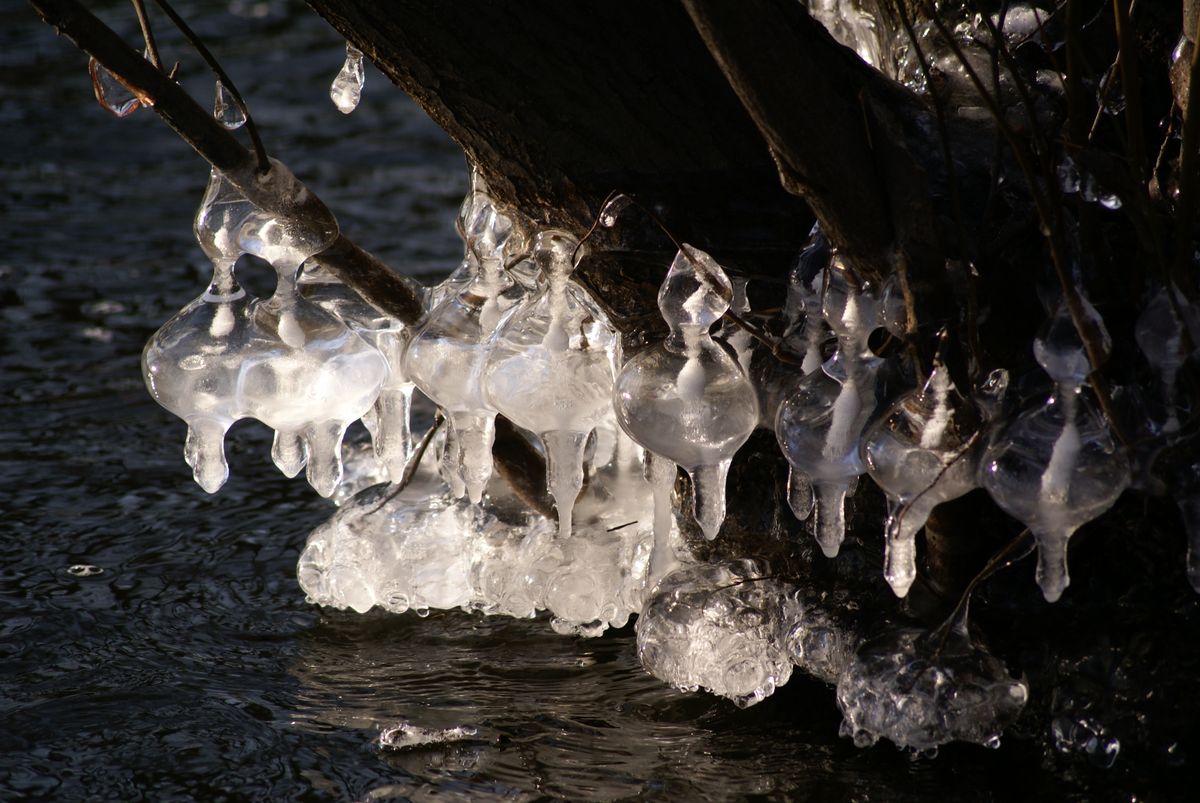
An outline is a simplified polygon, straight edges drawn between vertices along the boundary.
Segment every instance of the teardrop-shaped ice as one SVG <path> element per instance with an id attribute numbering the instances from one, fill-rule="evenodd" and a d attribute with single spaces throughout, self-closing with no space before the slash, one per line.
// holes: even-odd
<path id="1" fill-rule="evenodd" d="M 99 104 L 107 111 L 117 117 L 126 117 L 141 107 L 141 101 L 111 72 L 97 61 L 94 56 L 89 61 L 89 71 L 95 96 Z"/>
<path id="2" fill-rule="evenodd" d="M 246 115 L 229 90 L 218 80 L 215 86 L 215 95 L 213 117 L 227 129 L 235 130 L 243 126 L 246 121 Z"/>
<path id="3" fill-rule="evenodd" d="M 343 66 L 330 87 L 330 96 L 338 110 L 344 114 L 349 114 L 355 110 L 360 101 L 362 91 L 365 81 L 365 74 L 363 62 L 363 53 L 348 42 L 346 48 L 346 56 Z"/>

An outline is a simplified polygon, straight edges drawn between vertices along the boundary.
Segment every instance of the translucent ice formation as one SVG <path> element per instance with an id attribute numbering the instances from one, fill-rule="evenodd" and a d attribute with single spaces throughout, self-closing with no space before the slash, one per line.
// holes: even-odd
<path id="1" fill-rule="evenodd" d="M 447 412 L 449 426 L 446 444 L 446 463 L 452 490 L 478 504 L 492 472 L 491 448 L 495 435 L 495 412 L 483 395 L 482 370 L 488 355 L 488 339 L 522 295 L 502 264 L 502 233 L 511 226 L 489 203 L 476 236 L 468 232 L 468 243 L 477 260 L 469 261 L 470 277 L 463 288 L 436 307 L 412 337 L 404 356 L 403 371 L 422 392 Z"/>
<path id="2" fill-rule="evenodd" d="M 758 408 L 755 391 L 736 362 L 709 336 L 709 330 L 728 307 L 733 292 L 723 269 L 706 253 L 685 244 L 674 260 L 658 295 L 659 308 L 672 331 L 665 342 L 640 353 L 622 367 L 614 388 L 614 404 L 620 424 L 633 440 L 654 454 L 673 461 L 688 472 L 694 487 L 695 517 L 708 540 L 715 538 L 725 517 L 725 483 L 732 456 L 757 426 Z"/>
<path id="3" fill-rule="evenodd" d="M 251 209 L 214 170 L 193 228 L 203 251 L 213 261 L 214 275 L 208 289 L 160 328 L 146 345 L 142 357 L 143 372 L 148 389 L 157 402 L 188 423 L 184 457 L 193 470 L 195 480 L 206 492 L 215 493 L 228 479 L 229 471 L 224 452 L 224 438 L 231 424 L 248 414 L 238 392 L 241 364 L 251 350 L 252 329 L 249 316 L 252 300 L 234 278 L 234 265 L 240 253 L 235 242 L 236 226 Z"/>
<path id="4" fill-rule="evenodd" d="M 94 56 L 89 61 L 89 70 L 96 99 L 105 110 L 117 117 L 125 117 L 131 114 L 141 107 L 141 101 L 111 72 L 97 61 Z"/>
<path id="5" fill-rule="evenodd" d="M 745 708 L 764 699 L 789 680 L 793 668 L 786 637 L 800 612 L 790 587 L 772 578 L 768 564 L 745 559 L 682 568 L 660 580 L 637 622 L 638 656 L 643 666 L 654 676 L 683 690 L 707 689 Z"/>
<path id="6" fill-rule="evenodd" d="M 936 505 L 967 493 L 976 485 L 977 460 L 968 454 L 976 418 L 952 382 L 948 369 L 938 360 L 924 387 L 901 396 L 863 435 L 862 453 L 869 475 L 887 493 L 889 514 L 886 523 L 885 577 L 897 596 L 904 598 L 916 577 L 915 537 Z"/>
<path id="7" fill-rule="evenodd" d="M 486 400 L 516 425 L 537 434 L 545 448 L 548 486 L 557 504 L 560 537 L 570 536 L 572 511 L 584 480 L 584 451 L 587 438 L 611 408 L 615 334 L 600 311 L 582 289 L 569 281 L 578 240 L 565 231 L 547 230 L 536 235 L 533 255 L 545 278 L 541 291 L 515 309 L 491 341 L 491 352 L 483 372 Z"/>
<path id="8" fill-rule="evenodd" d="M 387 485 L 364 490 L 311 535 L 298 565 L 299 581 L 312 602 L 364 612 L 375 605 L 395 613 L 453 608 L 528 618 L 545 609 L 555 614 L 551 624 L 559 632 L 595 636 L 611 626 L 622 626 L 641 606 L 646 580 L 650 535 L 646 527 L 613 528 L 603 516 L 593 515 L 601 505 L 608 516 L 624 517 L 644 501 L 630 498 L 629 488 L 618 483 L 610 487 L 624 502 L 607 494 L 590 499 L 578 533 L 570 539 L 557 539 L 553 522 L 523 510 L 520 502 L 505 496 L 503 483 L 494 484 L 483 504 L 471 504 L 454 496 L 434 471 L 421 467 L 404 491 L 395 494 Z M 608 475 L 596 484 L 603 486 L 615 479 Z"/>
<path id="9" fill-rule="evenodd" d="M 403 373 L 402 356 L 411 332 L 398 320 L 378 310 L 326 271 L 309 263 L 303 270 L 298 285 L 301 295 L 344 323 L 385 358 L 389 370 L 374 405 L 362 419 L 371 434 L 376 456 L 393 482 L 402 476 L 413 448 L 410 425 L 410 410 L 414 386 Z"/>
<path id="10" fill-rule="evenodd" d="M 333 82 L 330 89 L 330 96 L 338 110 L 344 114 L 349 114 L 354 111 L 359 103 L 365 80 L 365 75 L 363 63 L 363 53 L 348 42 L 346 48 L 346 59 L 340 71 Z"/>
<path id="11" fill-rule="evenodd" d="M 1010 676 L 1002 661 L 973 645 L 962 633 L 953 633 L 940 649 L 923 631 L 905 629 L 863 646 L 837 685 L 837 701 L 843 715 L 842 734 L 851 737 L 857 746 L 866 747 L 883 737 L 902 747 L 925 752 L 955 739 L 998 748 L 1003 729 L 1017 717 L 1028 699 L 1028 685 Z"/>
<path id="12" fill-rule="evenodd" d="M 384 357 L 338 319 L 297 294 L 297 275 L 303 261 L 332 242 L 337 232 L 315 229 L 306 222 L 274 217 L 258 211 L 243 222 L 237 239 L 242 249 L 270 262 L 277 274 L 276 291 L 270 298 L 256 302 L 251 310 L 252 338 L 239 380 L 239 391 L 248 414 L 277 430 L 271 456 L 284 475 L 294 476 L 307 464 L 307 480 L 320 495 L 331 496 L 342 476 L 341 443 L 347 426 L 370 410 L 389 371 Z M 271 179 L 285 196 L 298 184 L 280 164 L 273 162 Z"/>
<path id="13" fill-rule="evenodd" d="M 228 129 L 233 130 L 238 129 L 246 123 L 246 116 L 228 89 L 218 80 L 215 85 L 214 118 Z"/>
<path id="14" fill-rule="evenodd" d="M 1073 531 L 1106 511 L 1131 481 L 1128 459 L 1117 447 L 1105 420 L 1099 415 L 1084 392 L 1084 384 L 1091 371 L 1086 353 L 1064 303 L 1048 321 L 1034 343 L 1035 357 L 1057 385 L 1046 403 L 1024 412 L 993 437 L 981 462 L 982 484 L 999 506 L 1029 527 L 1038 542 L 1037 581 L 1047 601 L 1057 601 L 1069 583 L 1067 567 L 1067 542 Z M 1102 336 L 1106 354 L 1110 341 L 1096 309 L 1081 299 L 1091 327 Z"/>
<path id="15" fill-rule="evenodd" d="M 823 315 L 838 337 L 838 351 L 820 370 L 803 378 L 793 392 L 781 402 L 775 424 L 776 436 L 791 467 L 789 478 L 789 497 L 798 515 L 808 512 L 795 508 L 803 507 L 805 482 L 811 481 L 816 498 L 817 540 L 825 556 L 836 557 L 845 534 L 844 501 L 851 485 L 866 469 L 859 453 L 859 438 L 875 404 L 875 376 L 882 361 L 871 353 L 866 342 L 877 321 L 877 303 L 866 286 L 857 286 L 845 267 L 835 261 L 824 289 Z"/>

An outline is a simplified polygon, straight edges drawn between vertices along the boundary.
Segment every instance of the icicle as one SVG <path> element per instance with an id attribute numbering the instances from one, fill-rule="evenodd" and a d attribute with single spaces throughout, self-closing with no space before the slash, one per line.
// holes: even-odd
<path id="1" fill-rule="evenodd" d="M 243 126 L 246 121 L 246 116 L 229 91 L 219 79 L 215 86 L 215 95 L 213 117 L 227 129 L 235 130 Z"/>
<path id="2" fill-rule="evenodd" d="M 589 433 L 602 423 L 611 408 L 612 372 L 610 353 L 617 337 L 594 302 L 577 286 L 569 281 L 578 240 L 563 230 L 546 230 L 535 235 L 533 256 L 545 279 L 539 292 L 515 309 L 494 337 L 482 377 L 488 402 L 521 428 L 537 433 L 547 453 L 547 484 L 556 501 L 561 537 L 570 537 L 573 506 L 583 484 L 584 449 Z"/>
<path id="3" fill-rule="evenodd" d="M 349 114 L 357 108 L 365 81 L 365 75 L 363 63 L 363 53 L 348 42 L 346 48 L 346 59 L 339 73 L 333 82 L 330 89 L 330 96 L 338 110 L 344 114 Z"/>
<path id="4" fill-rule="evenodd" d="M 648 478 L 653 491 L 654 507 L 653 532 L 654 542 L 651 556 L 650 573 L 651 578 L 662 578 L 676 561 L 672 541 L 672 533 L 674 526 L 673 505 L 672 501 L 678 470 L 674 463 L 664 458 L 648 453 Z"/>
<path id="5" fill-rule="evenodd" d="M 1118 449 L 1103 418 L 1092 409 L 1082 387 L 1092 368 L 1064 304 L 1059 307 L 1035 340 L 1034 351 L 1038 361 L 1056 383 L 1054 394 L 1043 405 L 1026 411 L 993 437 L 982 463 L 982 483 L 999 506 L 1031 528 L 1039 546 L 1037 580 L 1047 601 L 1055 602 L 1069 584 L 1066 543 L 1076 529 L 1104 512 L 1113 504 L 1130 481 L 1130 467 L 1124 454 Z M 1106 355 L 1110 342 L 1098 313 L 1084 299 L 1083 307 Z"/>
<path id="6" fill-rule="evenodd" d="M 672 332 L 663 344 L 643 351 L 623 366 L 615 384 L 614 399 L 619 424 L 631 437 L 649 451 L 673 461 L 688 472 L 693 482 L 695 507 L 693 512 L 707 539 L 715 539 L 725 512 L 725 475 L 733 455 L 754 430 L 759 416 L 755 391 L 735 361 L 710 338 L 709 330 L 729 306 L 733 291 L 723 269 L 705 252 L 684 244 L 659 291 L 659 307 Z"/>
<path id="7" fill-rule="evenodd" d="M 957 391 L 939 354 L 925 387 L 903 395 L 863 435 L 862 452 L 869 475 L 887 493 L 889 513 L 886 526 L 885 577 L 897 596 L 904 598 L 916 577 L 915 537 L 936 505 L 967 493 L 976 485 L 977 450 L 967 453 L 972 433 L 970 408 Z"/>

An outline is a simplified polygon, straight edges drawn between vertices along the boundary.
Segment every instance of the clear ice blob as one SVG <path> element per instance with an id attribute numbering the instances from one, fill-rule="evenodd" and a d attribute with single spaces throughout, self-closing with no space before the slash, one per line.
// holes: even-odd
<path id="1" fill-rule="evenodd" d="M 427 396 L 446 411 L 450 428 L 447 435 L 446 460 L 452 476 L 452 488 L 465 492 L 473 502 L 479 503 L 492 471 L 491 448 L 495 435 L 495 411 L 483 396 L 482 374 L 489 348 L 488 341 L 506 313 L 520 300 L 521 293 L 503 268 L 500 256 L 491 252 L 479 262 L 466 286 L 434 309 L 413 336 L 404 355 L 403 373 Z"/>
<path id="2" fill-rule="evenodd" d="M 115 75 L 102 65 L 93 56 L 89 60 L 89 70 L 96 99 L 105 110 L 117 117 L 122 118 L 131 114 L 141 107 L 141 102 Z"/>
<path id="3" fill-rule="evenodd" d="M 672 332 L 665 342 L 640 353 L 623 366 L 614 386 L 614 404 L 621 427 L 636 442 L 656 455 L 672 461 L 689 473 L 694 486 L 694 517 L 708 539 L 715 539 L 725 516 L 725 483 L 732 457 L 758 424 L 758 406 L 755 390 L 734 359 L 710 338 L 709 330 L 727 309 L 733 292 L 726 274 L 710 255 L 685 244 L 674 260 L 658 295 L 659 307 Z"/>
<path id="4" fill-rule="evenodd" d="M 360 102 L 362 90 L 365 82 L 365 75 L 363 61 L 363 53 L 352 45 L 347 42 L 345 62 L 330 87 L 330 96 L 337 109 L 344 114 L 349 114 L 355 110 Z"/>
<path id="5" fill-rule="evenodd" d="M 363 418 L 372 438 L 375 455 L 394 483 L 402 477 L 413 449 L 410 419 L 411 400 L 415 387 L 403 373 L 402 359 L 411 331 L 398 320 L 380 311 L 325 270 L 309 263 L 304 267 L 298 285 L 302 296 L 339 319 L 383 356 L 388 366 L 388 375 L 372 408 Z"/>
<path id="6" fill-rule="evenodd" d="M 215 95 L 213 117 L 227 129 L 235 130 L 243 126 L 246 122 L 246 116 L 242 109 L 228 89 L 218 80 L 215 85 Z"/>
<path id="7" fill-rule="evenodd" d="M 643 667 L 657 678 L 687 692 L 701 688 L 727 698 L 743 708 L 762 701 L 790 679 L 793 665 L 786 638 L 799 614 L 793 588 L 771 577 L 771 569 L 765 562 L 745 559 L 683 567 L 659 580 L 636 623 L 638 657 Z"/>
<path id="8" fill-rule="evenodd" d="M 1091 370 L 1082 342 L 1061 306 L 1033 343 L 1036 358 L 1056 382 L 1055 390 L 1045 404 L 1025 411 L 994 435 L 981 462 L 981 483 L 1000 507 L 1030 528 L 1038 543 L 1037 581 L 1047 601 L 1056 602 L 1068 585 L 1067 542 L 1074 530 L 1105 512 L 1130 483 L 1130 467 L 1125 453 L 1116 446 L 1106 421 L 1094 408 L 1082 385 Z M 1109 341 L 1103 323 L 1090 304 L 1085 304 L 1090 324 L 1105 346 Z"/>
<path id="9" fill-rule="evenodd" d="M 556 502 L 561 537 L 570 537 L 572 510 L 584 480 L 584 451 L 589 434 L 600 424 L 611 408 L 613 375 L 612 358 L 616 336 L 600 311 L 582 289 L 569 281 L 578 240 L 563 230 L 546 230 L 535 235 L 534 260 L 541 268 L 545 280 L 540 291 L 515 309 L 493 338 L 482 378 L 488 403 L 518 426 L 537 434 L 545 449 L 548 486 Z"/>
<path id="10" fill-rule="evenodd" d="M 915 538 L 935 506 L 969 492 L 976 485 L 977 455 L 971 440 L 976 417 L 951 380 L 948 369 L 938 360 L 924 387 L 902 395 L 884 415 L 875 421 L 863 434 L 861 450 L 868 474 L 886 492 L 889 511 L 885 526 L 885 578 L 898 598 L 906 595 L 916 577 Z"/>
<path id="11" fill-rule="evenodd" d="M 148 341 L 142 356 L 143 373 L 149 392 L 158 403 L 187 422 L 188 432 L 185 447 L 185 461 L 192 467 L 195 480 L 207 493 L 215 493 L 228 479 L 229 471 L 224 452 L 224 438 L 231 424 L 248 414 L 237 393 L 242 362 L 252 349 L 249 309 L 252 300 L 234 279 L 232 259 L 215 262 L 214 276 L 208 290 L 163 325 Z"/>
<path id="12" fill-rule="evenodd" d="M 824 291 L 823 315 L 838 337 L 838 350 L 819 371 L 806 375 L 780 404 L 775 423 L 776 437 L 791 467 L 789 478 L 789 500 L 794 500 L 793 509 L 804 506 L 803 481 L 810 481 L 815 498 L 817 541 L 826 557 L 836 557 L 845 534 L 845 499 L 854 480 L 866 470 L 859 453 L 860 435 L 875 406 L 875 378 L 882 361 L 871 354 L 866 342 L 877 321 L 878 305 L 866 288 L 855 287 L 844 267 L 834 264 Z"/>
<path id="13" fill-rule="evenodd" d="M 925 752 L 954 740 L 996 747 L 1005 728 L 1014 721 L 1028 701 L 1029 689 L 1025 681 L 1012 678 L 1001 660 L 970 643 L 964 634 L 953 632 L 944 644 L 922 631 L 905 628 L 863 645 L 837 684 L 837 702 L 844 718 L 841 734 L 852 738 L 858 747 L 867 747 L 884 737 L 900 747 Z"/>

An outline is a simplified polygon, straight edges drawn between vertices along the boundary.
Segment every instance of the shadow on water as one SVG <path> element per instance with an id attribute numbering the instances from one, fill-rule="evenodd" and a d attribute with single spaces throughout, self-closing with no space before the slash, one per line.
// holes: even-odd
<path id="1" fill-rule="evenodd" d="M 190 237 L 191 218 L 207 178 L 206 167 L 147 112 L 121 122 L 104 115 L 91 97 L 85 59 L 20 6 L 0 10 L 0 240 L 0 509 L 0 799 L 535 799 L 719 799 L 745 797 L 876 800 L 985 799 L 1004 797 L 1013 759 L 976 749 L 946 750 L 939 761 L 911 761 L 887 746 L 861 751 L 835 736 L 839 719 L 829 689 L 797 679 L 767 703 L 743 712 L 722 701 L 668 689 L 638 668 L 631 628 L 591 641 L 554 636 L 543 621 L 490 620 L 458 613 L 394 617 L 323 612 L 306 604 L 294 578 L 304 536 L 332 510 L 302 483 L 283 480 L 268 463 L 269 433 L 255 423 L 236 426 L 228 446 L 234 477 L 215 498 L 198 490 L 181 458 L 184 426 L 150 401 L 141 383 L 138 357 L 148 335 L 202 289 L 209 268 Z M 372 72 L 360 109 L 345 118 L 330 105 L 326 88 L 342 62 L 342 42 L 319 19 L 295 3 L 180 3 L 248 96 L 269 146 L 322 194 L 351 236 L 410 274 L 444 271 L 460 258 L 451 222 L 467 178 L 460 153 L 405 97 Z M 381 730 L 401 722 L 432 730 L 466 726 L 475 734 L 436 744 L 389 750 L 378 744 Z M 184 82 L 199 98 L 211 91 L 197 63 L 185 61 Z M 101 9 L 128 34 L 134 25 L 126 4 L 105 3 Z"/>

